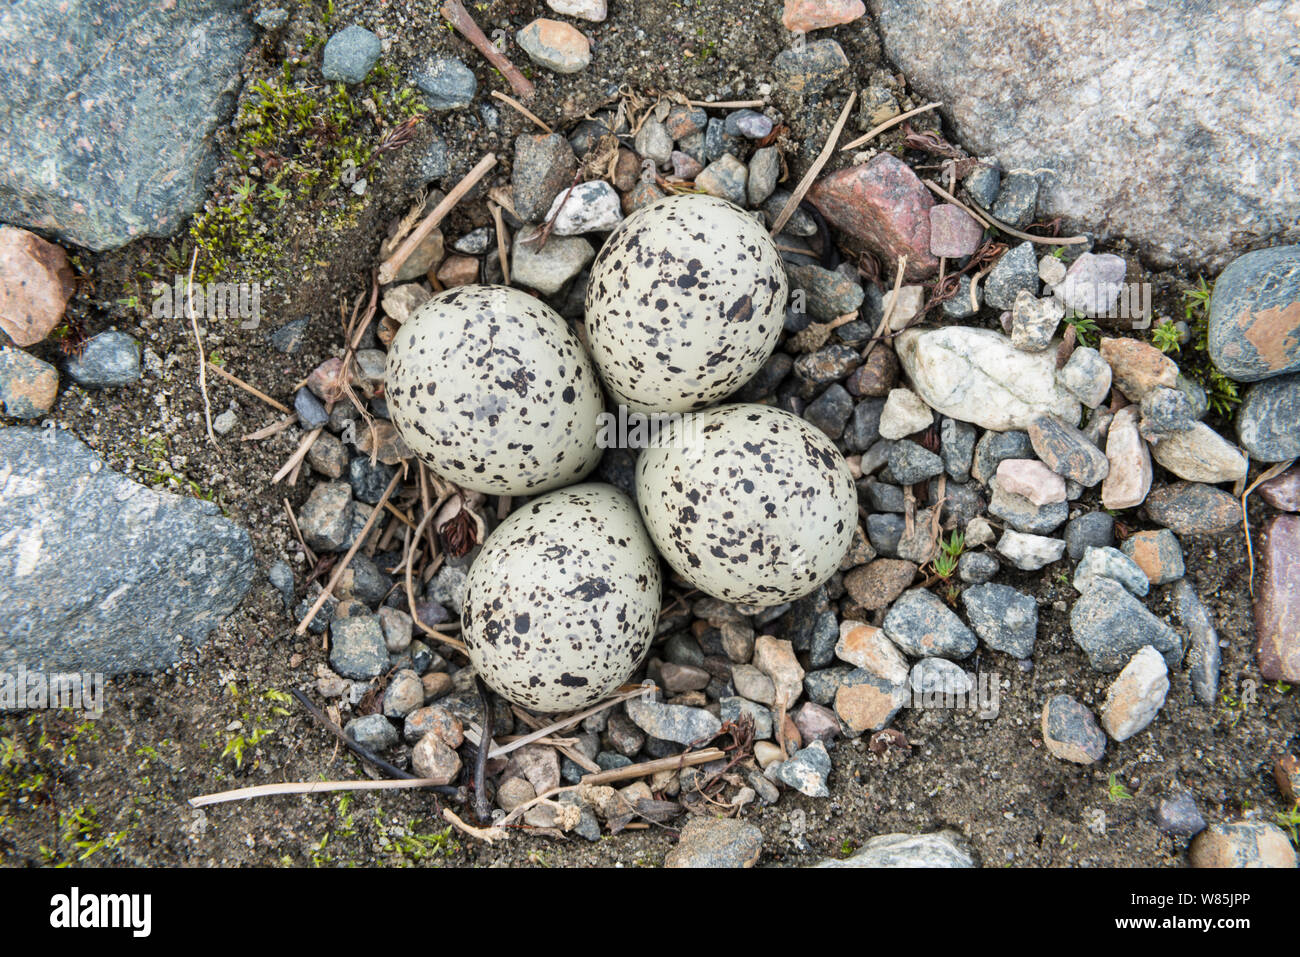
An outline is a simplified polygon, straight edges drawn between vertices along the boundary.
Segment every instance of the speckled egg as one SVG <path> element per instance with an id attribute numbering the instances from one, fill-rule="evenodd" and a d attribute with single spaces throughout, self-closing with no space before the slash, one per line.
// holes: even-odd
<path id="1" fill-rule="evenodd" d="M 701 409 L 744 385 L 773 353 L 783 324 L 789 286 L 779 254 L 761 223 L 734 205 L 708 195 L 694 194 L 670 196 L 638 209 L 612 233 L 593 264 L 585 302 L 587 340 L 593 359 L 612 398 L 635 412 L 680 412 Z"/>
<path id="2" fill-rule="evenodd" d="M 803 596 L 822 585 L 835 571 L 848 550 L 857 524 L 857 497 L 852 476 L 842 455 L 823 433 L 789 412 L 767 406 L 734 404 L 683 417 L 666 428 L 658 444 L 642 452 L 637 462 L 636 487 L 639 508 L 655 545 L 677 573 L 706 594 L 728 601 L 771 606 Z"/>
<path id="3" fill-rule="evenodd" d="M 454 288 L 430 298 L 396 333 L 387 357 L 386 396 L 390 417 L 408 446 L 433 470 L 465 488 L 488 494 L 535 494 L 570 484 L 585 477 L 595 466 L 601 451 L 597 446 L 598 420 L 605 402 L 594 368 L 573 331 L 559 315 L 540 301 L 509 287 L 469 285 Z"/>
<path id="4" fill-rule="evenodd" d="M 469 572 L 462 608 L 462 634 L 473 666 L 491 688 L 522 707 L 547 712 L 578 709 L 602 699 L 628 679 L 644 659 L 654 635 L 661 601 L 661 578 L 658 557 L 630 499 L 610 485 L 586 483 L 547 494 L 512 512 L 489 536 Z"/>

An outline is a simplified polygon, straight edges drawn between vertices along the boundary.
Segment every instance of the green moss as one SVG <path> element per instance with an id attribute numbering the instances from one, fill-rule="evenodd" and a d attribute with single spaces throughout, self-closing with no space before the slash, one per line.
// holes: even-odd
<path id="1" fill-rule="evenodd" d="M 212 199 L 190 225 L 189 238 L 200 253 L 194 279 L 201 283 L 228 278 L 236 269 L 242 278 L 268 277 L 284 264 L 290 244 L 303 245 L 317 233 L 343 230 L 355 225 L 367 198 L 355 195 L 343 180 L 345 170 L 365 171 L 372 163 L 385 131 L 424 110 L 418 92 L 387 66 L 378 65 L 363 84 L 350 89 L 342 84 L 322 87 L 296 84 L 288 62 L 277 77 L 253 82 L 242 102 L 234 124 L 238 136 L 230 151 L 235 170 L 216 186 Z M 188 271 L 189 251 L 183 251 L 179 258 Z"/>
<path id="2" fill-rule="evenodd" d="M 1183 354 L 1182 371 L 1205 389 L 1210 409 L 1231 421 L 1241 400 L 1237 384 L 1218 370 L 1208 355 L 1208 332 L 1209 306 L 1213 288 L 1203 277 L 1198 277 L 1197 285 L 1183 292 L 1185 318 L 1190 328 L 1193 351 L 1191 355 Z"/>

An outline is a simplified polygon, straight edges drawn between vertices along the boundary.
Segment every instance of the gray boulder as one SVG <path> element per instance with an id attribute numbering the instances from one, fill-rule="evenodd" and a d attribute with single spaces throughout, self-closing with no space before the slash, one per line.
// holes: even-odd
<path id="1" fill-rule="evenodd" d="M 1284 185 L 1300 181 L 1300 127 L 1294 121 L 1295 25 L 1286 5 L 1234 0 L 1212 5 L 1163 0 L 1100 9 L 1095 0 L 1061 0 L 1049 9 L 1028 0 L 870 0 L 890 60 L 904 69 L 920 96 L 945 103 L 943 111 L 963 145 L 1007 170 L 1042 170 L 1036 217 L 1065 216 L 1074 226 L 1124 236 L 1142 245 L 1155 261 L 1222 265 L 1246 237 L 1253 243 L 1300 238 L 1300 193 Z M 1117 124 L 1116 116 L 1140 118 Z"/>
<path id="2" fill-rule="evenodd" d="M 183 646 L 198 644 L 236 608 L 253 582 L 255 564 L 248 532 L 222 517 L 214 503 L 149 490 L 108 468 L 97 455 L 72 434 L 50 429 L 0 428 L 0 669 L 78 670 L 113 674 L 156 671 L 175 662 Z"/>
<path id="3" fill-rule="evenodd" d="M 214 163 L 212 132 L 231 113 L 242 60 L 254 37 L 245 4 L 230 0 L 198 0 L 169 4 L 138 0 L 20 0 L 0 6 L 0 200 L 0 221 L 53 232 L 62 240 L 99 251 L 120 247 L 139 235 L 169 236 L 200 206 Z"/>

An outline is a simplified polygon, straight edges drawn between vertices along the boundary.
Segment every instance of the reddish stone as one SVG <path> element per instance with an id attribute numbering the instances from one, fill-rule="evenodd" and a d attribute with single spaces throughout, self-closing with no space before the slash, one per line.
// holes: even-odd
<path id="1" fill-rule="evenodd" d="M 866 14 L 865 6 L 862 0 L 785 0 L 782 20 L 784 28 L 792 32 L 806 32 L 853 22 Z"/>
<path id="2" fill-rule="evenodd" d="M 471 256 L 453 255 L 447 259 L 437 271 L 437 278 L 442 285 L 448 289 L 477 282 L 478 276 L 479 262 L 477 258 Z"/>
<path id="3" fill-rule="evenodd" d="M 1289 470 L 1259 485 L 1256 491 L 1266 503 L 1279 510 L 1290 512 L 1300 512 L 1300 466 Z"/>
<path id="4" fill-rule="evenodd" d="M 74 277 L 63 249 L 25 230 L 6 226 L 0 228 L 0 344 L 6 335 L 17 346 L 28 346 L 40 342 L 62 319 L 67 302 L 74 290 Z"/>
<path id="5" fill-rule="evenodd" d="M 935 204 L 928 191 L 910 167 L 890 154 L 881 153 L 864 164 L 852 166 L 825 177 L 813 186 L 808 197 L 830 224 L 851 236 L 882 258 L 886 275 L 893 277 L 899 256 L 907 256 L 906 280 L 914 282 L 927 278 L 938 269 L 938 260 L 930 251 L 930 210 Z"/>
<path id="6" fill-rule="evenodd" d="M 895 351 L 882 341 L 872 351 L 865 361 L 847 380 L 846 387 L 849 392 L 856 397 L 885 397 L 897 385 L 900 368 Z"/>
<path id="7" fill-rule="evenodd" d="M 950 204 L 939 204 L 930 209 L 930 252 L 937 257 L 959 258 L 973 254 L 978 247 L 983 235 L 983 227 L 971 216 L 958 206 Z"/>
<path id="8" fill-rule="evenodd" d="M 1254 607 L 1257 658 L 1261 674 L 1266 679 L 1300 683 L 1300 516 L 1287 514 L 1275 516 L 1266 524 L 1262 538 L 1256 545 L 1256 557 L 1259 570 Z"/>

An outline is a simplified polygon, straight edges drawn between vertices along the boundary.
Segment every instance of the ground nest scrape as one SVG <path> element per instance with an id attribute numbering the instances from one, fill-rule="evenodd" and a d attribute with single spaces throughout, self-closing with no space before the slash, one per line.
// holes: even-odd
<path id="1" fill-rule="evenodd" d="M 327 218 L 309 195 L 284 200 L 313 238 L 295 242 L 283 233 L 274 190 L 249 199 L 253 232 L 271 245 L 246 246 L 213 228 L 224 220 L 210 209 L 191 226 L 192 244 L 160 257 L 158 244 L 80 264 L 95 284 L 77 305 L 92 332 L 110 322 L 138 333 L 159 357 L 162 372 L 149 389 L 100 399 L 73 387 L 62 398 L 56 414 L 116 466 L 183 493 L 209 496 L 252 531 L 262 566 L 300 553 L 293 617 L 274 588 L 259 582 L 238 614 L 208 644 L 162 675 L 115 680 L 105 721 L 85 724 L 55 713 L 3 720 L 1 841 L 10 860 L 77 863 L 403 863 L 658 864 L 671 847 L 681 816 L 661 822 L 663 788 L 643 796 L 642 814 L 613 814 L 617 837 L 555 844 L 527 838 L 486 844 L 446 825 L 428 793 L 388 792 L 293 798 L 193 809 L 184 802 L 196 794 L 270 781 L 360 778 L 373 772 L 329 737 L 287 694 L 297 688 L 321 702 L 322 638 L 293 630 L 338 567 L 338 555 L 311 563 L 283 504 L 300 511 L 310 483 L 271 483 L 304 439 L 292 426 L 253 444 L 226 440 L 214 452 L 202 443 L 204 411 L 186 331 L 142 318 L 132 308 L 151 259 L 183 274 L 196 248 L 213 241 L 244 266 L 272 270 L 272 322 L 311 315 L 301 353 L 286 356 L 264 348 L 263 333 L 208 326 L 203 339 L 214 362 L 291 406 L 294 388 L 329 355 L 349 359 L 384 312 L 371 275 L 376 247 L 396 220 L 410 227 L 436 198 L 412 208 L 411 156 L 423 143 L 417 139 L 370 166 L 373 204 L 344 199 Z M 1109 684 L 1070 639 L 1070 562 L 1032 573 L 1003 569 L 997 579 L 1034 597 L 1040 623 L 1032 670 L 999 652 L 983 651 L 979 667 L 1000 676 L 1000 714 L 991 722 L 969 711 L 904 709 L 892 724 L 908 747 L 879 743 L 869 734 L 835 744 L 829 798 L 811 798 L 787 789 L 774 804 L 730 802 L 751 784 L 747 725 L 718 740 L 745 761 L 700 786 L 701 811 L 742 815 L 763 830 L 765 862 L 803 863 L 846 855 L 871 835 L 953 828 L 965 836 L 985 864 L 1177 864 L 1185 842 L 1161 834 L 1150 821 L 1153 805 L 1176 783 L 1195 793 L 1206 816 L 1218 821 L 1279 804 L 1265 761 L 1285 745 L 1296 718 L 1294 693 L 1260 681 L 1252 653 L 1244 537 L 1237 532 L 1184 541 L 1185 562 L 1224 639 L 1220 701 L 1210 708 L 1195 703 L 1182 673 L 1155 723 L 1136 739 L 1111 747 L 1104 762 L 1083 770 L 1043 755 L 1038 726 L 1043 699 L 1062 691 L 1098 707 Z M 409 475 L 371 552 L 409 554 L 397 545 L 424 537 L 429 545 L 410 572 L 415 589 L 441 553 L 462 560 L 505 510 L 499 501 L 459 495 L 432 475 Z M 634 128 L 703 93 L 668 95 L 659 77 L 623 90 L 589 90 L 579 108 L 545 97 L 529 109 L 571 135 L 580 116 L 602 107 L 628 123 L 622 146 L 635 148 Z M 838 103 L 808 106 L 778 133 L 788 191 L 816 155 L 838 114 Z M 702 649 L 719 642 L 729 614 L 678 587 L 666 593 L 663 640 L 684 632 Z M 455 141 L 442 189 L 450 189 L 489 149 L 509 164 L 514 138 L 534 124 L 503 105 L 500 129 Z M 243 434 L 282 418 L 218 375 L 207 382 L 217 409 L 238 408 Z M 497 223 L 486 182 L 441 225 L 447 244 Z M 374 382 L 355 382 L 349 362 L 327 396 L 354 410 L 354 435 L 371 423 Z M 876 146 L 921 167 L 935 156 L 905 139 L 927 131 L 948 147 L 937 122 L 918 116 L 917 125 L 882 135 Z M 1156 314 L 1182 318 L 1187 276 L 1139 272 L 1154 284 Z M 1209 419 L 1221 432 L 1233 399 L 1195 356 L 1196 328 L 1189 371 L 1221 402 Z M 363 691 L 349 709 L 326 703 L 336 723 L 382 704 L 382 682 Z M 401 106 L 365 131 L 373 145 L 413 114 Z M 618 152 L 596 150 L 587 175 L 617 174 Z M 941 593 L 950 579 L 937 555 L 921 578 Z M 894 280 L 888 267 L 859 258 L 884 292 Z M 811 232 L 797 252 L 808 266 L 824 262 Z M 374 145 L 326 160 L 366 166 Z M 236 212 L 247 179 L 221 179 Z M 302 284 L 274 271 L 289 249 Z M 756 46 L 775 54 L 777 32 L 759 29 Z M 902 109 L 923 105 L 901 85 L 893 88 Z M 452 674 L 453 693 L 474 703 L 472 687 Z M 1070 331 L 1083 343 L 1100 331 L 1076 321 Z M 724 75 L 728 30 L 720 50 L 706 56 Z M 480 259 L 478 276 L 489 279 L 490 253 L 461 253 Z M 1147 606 L 1167 617 L 1169 598 L 1160 593 Z M 598 474 L 612 481 L 627 463 L 612 461 Z M 247 161 L 227 142 L 228 171 Z M 392 586 L 405 593 L 405 568 L 397 561 Z M 406 765 L 410 750 L 400 745 L 387 758 Z M 526 733 L 529 723 L 517 713 L 509 731 Z M 264 71 L 289 79 L 284 67 L 268 61 Z M 454 661 L 454 642 L 431 648 Z M 681 189 L 661 172 L 655 188 Z M 844 340 L 830 330 L 816 348 Z M 467 822 L 471 809 L 452 805 Z"/>

